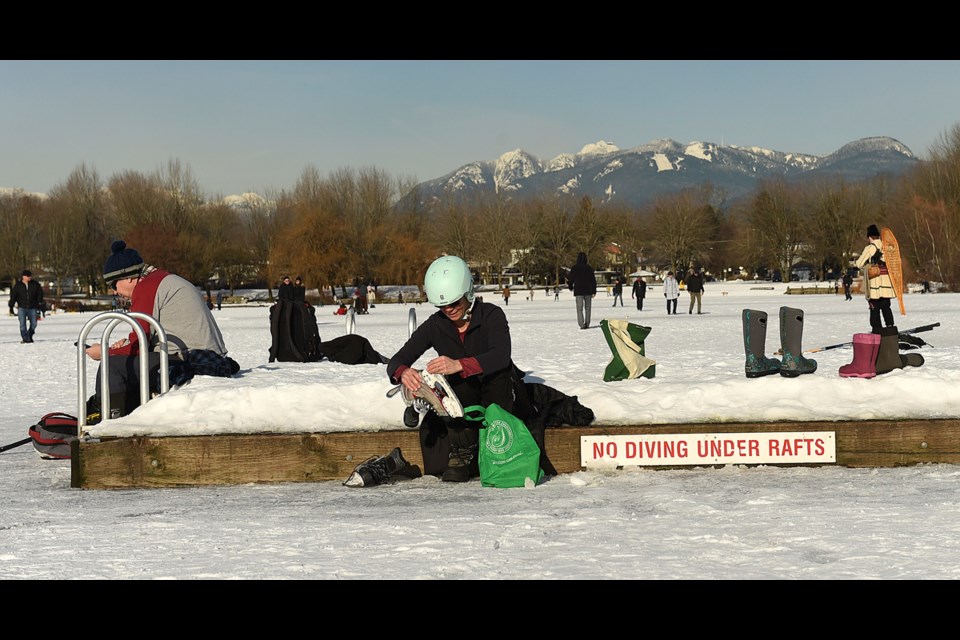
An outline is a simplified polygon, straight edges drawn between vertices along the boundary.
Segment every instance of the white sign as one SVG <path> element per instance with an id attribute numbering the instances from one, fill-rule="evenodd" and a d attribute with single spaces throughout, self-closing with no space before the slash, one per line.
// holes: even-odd
<path id="1" fill-rule="evenodd" d="M 836 463 L 836 443 L 835 432 L 709 433 L 581 436 L 581 465 L 586 468 L 612 468 L 626 466 L 662 466 L 740 464 L 823 464 Z"/>

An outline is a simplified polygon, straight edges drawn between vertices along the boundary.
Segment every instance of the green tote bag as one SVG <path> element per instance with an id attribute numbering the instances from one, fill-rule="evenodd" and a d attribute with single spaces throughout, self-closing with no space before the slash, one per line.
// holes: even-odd
<path id="1" fill-rule="evenodd" d="M 478 463 L 482 486 L 503 488 L 524 487 L 528 477 L 535 484 L 541 480 L 544 474 L 540 466 L 540 449 L 522 420 L 518 418 L 494 402 L 485 408 L 479 405 L 474 405 L 464 408 L 465 419 L 483 423 L 479 431 Z"/>

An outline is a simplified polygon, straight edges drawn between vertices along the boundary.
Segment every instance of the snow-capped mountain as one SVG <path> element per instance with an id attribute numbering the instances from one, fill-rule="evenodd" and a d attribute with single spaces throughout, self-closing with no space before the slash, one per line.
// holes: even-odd
<path id="1" fill-rule="evenodd" d="M 577 153 L 563 153 L 545 162 L 519 148 L 504 154 L 496 160 L 470 163 L 442 177 L 422 183 L 415 191 L 425 205 L 451 198 L 470 198 L 485 194 L 504 193 L 511 197 L 556 196 L 589 197 L 598 202 L 615 202 L 636 206 L 650 201 L 658 196 L 709 182 L 733 198 L 749 193 L 760 180 L 781 177 L 793 179 L 838 175 L 852 181 L 865 179 L 881 173 L 899 174 L 912 168 L 920 161 L 905 145 L 890 137 L 872 137 L 855 141 L 826 156 L 776 151 L 758 147 L 743 147 L 696 141 L 683 144 L 670 139 L 656 140 L 624 151 L 606 140 L 586 145 Z"/>
<path id="2" fill-rule="evenodd" d="M 4 196 L 9 197 L 32 196 L 43 199 L 47 198 L 47 195 L 43 193 L 31 192 L 27 192 L 20 188 L 0 187 L 0 197 Z"/>
<path id="3" fill-rule="evenodd" d="M 221 202 L 235 209 L 247 211 L 268 207 L 270 203 L 264 198 L 258 194 L 253 192 L 246 192 L 240 195 L 232 195 L 224 197 Z"/>

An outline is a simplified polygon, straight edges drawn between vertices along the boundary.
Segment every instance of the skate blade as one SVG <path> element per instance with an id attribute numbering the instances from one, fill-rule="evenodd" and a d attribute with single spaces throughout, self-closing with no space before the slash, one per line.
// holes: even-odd
<path id="1" fill-rule="evenodd" d="M 354 471 L 348 478 L 348 479 L 343 482 L 343 486 L 354 488 L 363 487 L 366 486 L 362 477 L 358 472 Z"/>
<path id="2" fill-rule="evenodd" d="M 461 404 L 446 379 L 441 375 L 437 375 L 424 372 L 422 375 L 423 382 L 429 389 L 435 399 L 427 398 L 436 409 L 436 404 L 439 403 L 444 415 L 455 418 L 460 418 L 464 416 Z M 438 408 L 438 414 L 442 411 Z"/>
<path id="3" fill-rule="evenodd" d="M 386 397 L 391 398 L 400 393 L 403 385 L 397 385 L 386 392 Z"/>

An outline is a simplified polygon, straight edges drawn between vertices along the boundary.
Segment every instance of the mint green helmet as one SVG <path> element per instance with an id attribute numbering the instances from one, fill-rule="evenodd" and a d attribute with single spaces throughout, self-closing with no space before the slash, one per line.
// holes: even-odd
<path id="1" fill-rule="evenodd" d="M 465 297 L 470 305 L 474 301 L 473 283 L 473 277 L 465 261 L 457 256 L 447 255 L 436 259 L 427 269 L 424 281 L 424 287 L 429 303 L 439 307 L 449 305 Z"/>

